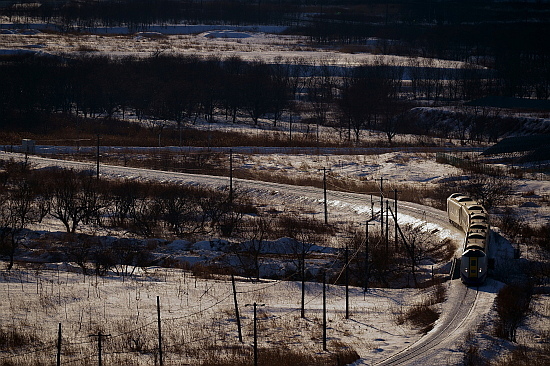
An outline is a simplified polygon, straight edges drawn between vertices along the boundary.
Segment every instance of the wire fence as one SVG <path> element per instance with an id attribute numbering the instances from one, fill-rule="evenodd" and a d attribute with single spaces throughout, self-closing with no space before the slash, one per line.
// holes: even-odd
<path id="1" fill-rule="evenodd" d="M 0 326 L 0 365 L 50 364 L 57 358 L 60 365 L 98 365 L 100 354 L 105 364 L 159 364 L 159 347 L 156 340 L 162 326 L 164 365 L 199 364 L 217 352 L 250 354 L 251 319 L 250 308 L 241 315 L 246 338 L 243 344 L 238 341 L 232 291 L 227 280 L 215 279 L 197 279 L 182 271 L 166 269 L 170 274 L 159 280 L 149 274 L 147 280 L 136 277 L 121 284 L 121 278 L 101 278 L 74 273 L 64 273 L 57 270 L 31 270 L 26 268 L 4 272 L 0 279 L 0 288 L 4 299 L 2 309 L 4 315 L 12 313 L 11 327 L 5 323 Z M 319 335 L 321 326 L 321 283 L 307 283 L 306 319 L 299 318 L 299 283 L 286 278 L 279 280 L 265 280 L 257 282 L 239 282 L 237 294 L 240 300 L 241 312 L 245 302 L 266 302 L 267 306 L 261 310 L 260 328 L 268 340 L 282 346 L 286 337 L 299 335 L 305 340 L 299 347 L 304 352 L 319 353 L 321 346 Z M 339 285 L 327 284 L 327 301 L 332 317 L 338 316 L 343 289 Z M 157 310 L 163 314 L 157 322 L 152 292 L 165 293 L 159 297 L 162 304 Z M 63 332 L 60 344 L 56 337 L 56 319 L 63 326 Z M 103 342 L 103 349 L 98 351 L 98 330 Z M 285 296 L 289 303 L 276 299 L 272 296 Z M 184 297 L 193 298 L 189 306 Z M 126 296 L 128 300 L 120 300 Z"/>

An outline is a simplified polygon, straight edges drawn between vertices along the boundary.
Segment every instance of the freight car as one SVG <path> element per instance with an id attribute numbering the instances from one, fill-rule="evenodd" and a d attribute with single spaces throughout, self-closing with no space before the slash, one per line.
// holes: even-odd
<path id="1" fill-rule="evenodd" d="M 460 276 L 463 283 L 467 284 L 478 285 L 484 282 L 487 275 L 488 265 L 488 255 L 490 232 L 490 228 L 488 214 L 483 206 L 471 198 L 461 193 L 454 193 L 447 200 L 447 210 L 449 221 L 454 225 L 464 231 L 465 235 L 463 250 L 460 263 Z"/>

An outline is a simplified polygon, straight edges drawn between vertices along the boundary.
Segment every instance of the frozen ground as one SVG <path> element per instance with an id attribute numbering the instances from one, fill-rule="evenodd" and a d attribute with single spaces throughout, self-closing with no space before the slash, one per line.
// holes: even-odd
<path id="1" fill-rule="evenodd" d="M 194 347 L 206 338 L 219 345 L 238 344 L 233 313 L 230 285 L 226 280 L 200 280 L 178 271 L 152 268 L 124 281 L 119 277 L 93 278 L 66 271 L 66 263 L 48 265 L 54 271 L 21 269 L 3 274 L 0 285 L 3 297 L 10 300 L 2 303 L 3 324 L 29 323 L 29 328 L 48 335 L 52 340 L 48 349 L 52 350 L 57 322 L 63 323 L 73 357 L 93 358 L 95 344 L 86 336 L 100 330 L 113 336 L 112 347 L 105 352 L 112 362 L 121 361 L 120 349 L 125 343 L 116 339 L 127 339 L 128 332 L 145 335 L 154 331 L 155 297 L 160 296 L 166 318 L 166 331 L 169 335 L 166 347 L 174 352 L 165 356 L 177 364 L 183 356 L 175 350 L 181 347 L 178 338 L 189 340 L 187 353 L 198 352 L 203 347 Z M 422 336 L 410 323 L 398 324 L 397 318 L 409 308 L 420 303 L 430 295 L 429 290 L 407 289 L 394 290 L 374 289 L 365 294 L 358 288 L 351 288 L 350 319 L 344 317 L 343 288 L 336 286 L 329 286 L 329 348 L 345 344 L 354 348 L 362 358 L 358 364 L 373 365 L 409 346 Z M 299 284 L 291 281 L 253 283 L 242 281 L 237 284 L 240 304 L 256 302 L 266 306 L 261 308 L 263 325 L 260 340 L 261 347 L 297 347 L 315 352 L 320 352 L 320 284 L 308 284 L 306 319 L 299 318 Z M 303 174 L 304 164 L 310 165 L 307 171 L 315 171 L 314 165 L 332 166 L 342 174 L 358 177 L 370 164 L 396 180 L 429 182 L 448 173 L 448 167 L 437 164 L 428 156 L 407 158 L 411 168 L 396 169 L 396 160 L 403 161 L 402 153 L 393 152 L 379 155 L 349 156 L 274 155 L 250 156 L 255 169 L 283 169 L 288 174 Z M 467 341 L 485 347 L 492 338 L 487 336 L 492 320 L 491 305 L 499 284 L 491 280 L 479 294 L 467 322 L 467 332 L 463 326 L 452 337 L 438 343 L 438 364 L 459 364 Z M 257 191 L 262 201 L 272 197 L 274 205 L 299 207 L 305 211 L 321 213 L 320 200 L 282 192 L 267 189 L 265 194 Z M 331 214 L 342 220 L 351 211 L 364 216 L 370 205 L 329 198 Z M 461 301 L 463 286 L 458 282 L 447 283 L 447 301 L 441 305 L 442 316 L 440 322 L 447 322 L 450 312 L 447 307 Z M 536 340 L 545 324 L 530 323 L 526 329 L 519 332 L 524 340 Z M 242 309 L 245 343 L 250 344 L 250 307 Z M 151 179 L 178 181 L 167 172 L 151 172 Z M 538 313 L 548 312 L 547 298 L 536 298 Z M 195 244 L 197 252 L 211 249 L 212 243 Z M 103 174 L 121 177 L 121 171 L 105 169 Z M 141 355 L 134 364 L 150 362 L 150 356 Z M 131 174 L 134 179 L 145 178 L 135 170 Z M 415 360 L 412 364 L 425 365 L 426 360 Z M 38 327 L 34 326 L 36 319 L 42 319 Z M 2 153 L 3 159 L 15 155 Z"/>
<path id="2" fill-rule="evenodd" d="M 3 274 L 0 278 L 0 289 L 3 300 L 0 304 L 2 325 L 19 329 L 23 332 L 33 332 L 46 339 L 41 352 L 52 359 L 55 354 L 55 342 L 58 323 L 63 324 L 63 363 L 88 364 L 96 358 L 96 341 L 88 336 L 100 331 L 111 336 L 105 341 L 104 364 L 115 364 L 130 357 L 129 344 L 139 342 L 154 352 L 156 339 L 156 295 L 160 298 L 166 365 L 193 364 L 194 357 L 207 353 L 208 346 L 222 346 L 227 348 L 239 345 L 231 285 L 227 280 L 197 279 L 182 271 L 153 268 L 124 280 L 119 277 L 86 277 L 66 270 L 66 264 L 50 264 L 48 269 L 22 269 Z M 417 340 L 421 335 L 408 325 L 397 325 L 395 320 L 399 313 L 430 294 L 424 290 L 405 290 L 373 289 L 365 294 L 358 288 L 350 288 L 350 318 L 345 320 L 343 287 L 327 286 L 328 348 L 333 351 L 343 344 L 353 347 L 364 359 L 363 364 L 371 364 Z M 316 353 L 322 351 L 322 284 L 307 283 L 305 319 L 300 319 L 300 283 L 284 281 L 263 281 L 259 283 L 236 281 L 243 329 L 243 340 L 246 345 L 252 344 L 252 307 L 244 305 L 253 303 L 266 304 L 259 309 L 259 338 L 260 350 L 265 347 L 279 347 L 296 348 Z M 9 353 L 0 353 L 0 361 L 30 359 L 35 347 L 29 347 L 25 356 L 15 356 Z M 153 357 L 145 352 L 132 357 L 135 365 L 151 364 Z M 189 356 L 182 355 L 181 348 L 189 350 Z M 16 349 L 15 354 L 23 353 Z"/>
<path id="3" fill-rule="evenodd" d="M 11 272 L 0 272 L 0 323 L 4 329 L 10 328 L 32 333 L 46 341 L 38 347 L 32 345 L 10 352 L 0 352 L 0 362 L 32 360 L 35 354 L 44 355 L 45 359 L 53 360 L 58 322 L 63 324 L 64 363 L 95 364 L 96 342 L 89 335 L 100 331 L 112 337 L 105 344 L 105 364 L 153 364 L 156 335 L 156 295 L 160 298 L 164 331 L 167 364 L 179 364 L 187 357 L 192 363 L 195 351 L 205 356 L 210 346 L 230 346 L 238 344 L 230 283 L 227 278 L 199 279 L 179 270 L 148 268 L 146 272 L 137 271 L 133 277 L 84 277 L 69 263 L 53 263 L 43 267 L 29 268 L 22 266 Z M 80 35 L 47 33 L 36 29 L 12 31 L 0 30 L 0 54 L 26 52 L 140 55 L 146 56 L 157 53 L 239 56 L 246 60 L 261 58 L 268 62 L 283 59 L 313 64 L 326 63 L 344 65 L 385 60 L 394 64 L 405 64 L 405 58 L 375 55 L 367 53 L 352 54 L 311 48 L 303 38 L 270 34 L 278 30 L 200 27 L 192 31 L 151 29 L 147 32 L 113 34 L 112 30 Z M 406 348 L 422 337 L 418 330 L 408 323 L 398 325 L 397 318 L 409 308 L 430 296 L 429 290 L 407 289 L 371 289 L 365 295 L 358 287 L 350 290 L 350 319 L 344 319 L 343 288 L 330 285 L 328 291 L 329 329 L 329 350 L 344 344 L 353 347 L 363 359 L 356 364 L 373 365 Z M 245 169 L 268 170 L 275 173 L 293 175 L 320 175 L 322 167 L 344 179 L 384 179 L 409 184 L 434 184 L 460 172 L 449 166 L 436 163 L 433 152 L 372 150 L 367 153 L 324 153 L 318 150 L 300 153 L 278 152 L 267 154 L 259 149 L 253 154 L 236 152 L 236 164 Z M 245 344 L 251 345 L 252 319 L 250 303 L 261 303 L 260 347 L 295 347 L 314 352 L 321 352 L 321 284 L 307 284 L 305 320 L 299 317 L 299 284 L 291 281 L 266 281 L 255 283 L 239 280 L 237 286 Z M 459 364 L 467 340 L 485 350 L 487 356 L 511 345 L 493 339 L 490 335 L 493 314 L 491 308 L 495 292 L 502 285 L 491 280 L 479 294 L 466 328 L 443 343 L 436 358 L 420 361 L 414 364 Z M 515 180 L 516 194 L 511 204 L 527 222 L 544 222 L 550 220 L 549 198 L 550 186 L 549 181 Z M 534 301 L 535 313 L 519 331 L 518 338 L 526 344 L 536 343 L 547 327 L 550 314 L 548 296 L 537 296 Z M 320 200 L 285 194 L 278 195 L 258 192 L 259 198 L 279 207 L 293 207 L 313 215 L 321 215 Z M 332 215 L 343 221 L 351 210 L 357 214 L 368 215 L 368 205 L 329 198 Z M 447 301 L 441 305 L 442 321 L 448 317 L 452 304 L 460 301 L 461 283 L 447 283 Z M 457 63 L 439 62 L 440 67 L 460 67 Z M 59 230 L 50 222 L 40 230 Z M 242 128 L 227 124 L 215 126 L 230 129 Z M 13 155 L 1 154 L 4 159 Z"/>
<path id="4" fill-rule="evenodd" d="M 285 29 L 274 27 L 226 27 L 202 25 L 198 26 L 152 27 L 146 32 L 129 33 L 127 29 L 106 28 L 80 34 L 68 34 L 47 32 L 39 24 L 23 29 L 13 29 L 10 24 L 4 24 L 0 30 L 0 55 L 21 52 L 38 52 L 54 54 L 96 54 L 149 56 L 157 53 L 225 57 L 237 56 L 249 61 L 260 59 L 266 62 L 283 61 L 293 61 L 304 64 L 355 65 L 363 63 L 381 62 L 393 65 L 406 65 L 409 59 L 404 57 L 377 54 L 375 46 L 370 48 L 371 52 L 352 53 L 342 50 L 315 48 L 309 45 L 306 37 L 277 34 Z M 415 62 L 424 62 L 428 65 L 449 68 L 461 67 L 461 62 L 439 60 L 435 63 L 427 59 L 416 58 Z"/>

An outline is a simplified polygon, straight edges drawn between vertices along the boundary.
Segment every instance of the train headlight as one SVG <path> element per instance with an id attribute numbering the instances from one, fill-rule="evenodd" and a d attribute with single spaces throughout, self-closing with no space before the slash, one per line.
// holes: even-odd
<path id="1" fill-rule="evenodd" d="M 479 273 L 481 273 L 482 272 L 482 268 L 480 267 L 479 269 Z"/>
<path id="2" fill-rule="evenodd" d="M 465 268 L 464 271 L 467 272 L 468 272 L 468 268 Z"/>

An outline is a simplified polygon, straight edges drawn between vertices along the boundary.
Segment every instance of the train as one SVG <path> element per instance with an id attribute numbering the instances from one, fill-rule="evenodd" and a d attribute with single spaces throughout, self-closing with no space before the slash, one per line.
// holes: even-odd
<path id="1" fill-rule="evenodd" d="M 479 203 L 468 196 L 461 193 L 455 193 L 447 198 L 447 212 L 449 220 L 453 225 L 461 229 L 465 234 L 463 249 L 460 262 L 460 277 L 462 282 L 467 285 L 481 285 L 485 280 L 487 276 L 489 264 L 488 254 L 490 237 L 490 232 L 489 215 L 485 208 Z"/>

